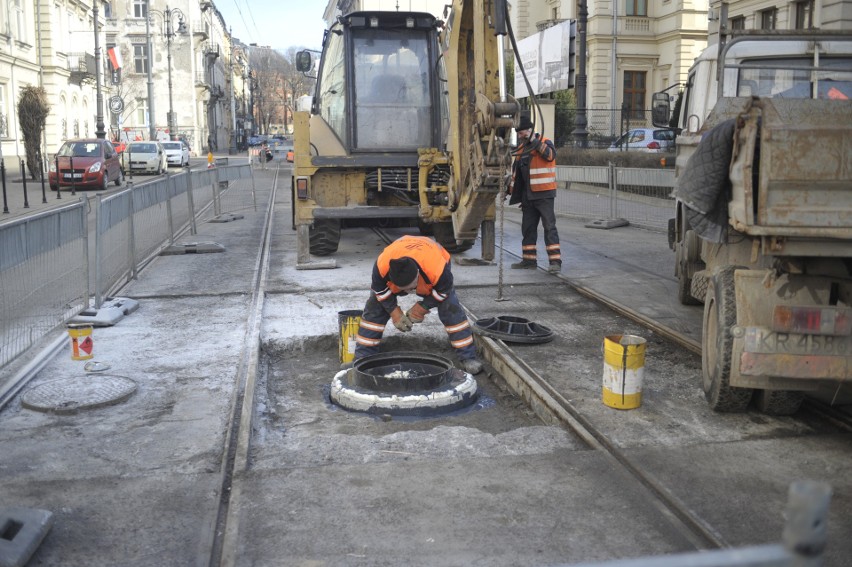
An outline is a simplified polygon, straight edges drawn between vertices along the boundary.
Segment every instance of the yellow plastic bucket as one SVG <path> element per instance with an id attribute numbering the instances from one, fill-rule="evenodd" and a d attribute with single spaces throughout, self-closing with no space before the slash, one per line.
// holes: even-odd
<path id="1" fill-rule="evenodd" d="M 362 310 L 345 310 L 338 312 L 339 338 L 339 357 L 341 363 L 346 363 L 354 361 L 355 347 L 356 346 L 355 339 L 360 325 Z"/>
<path id="2" fill-rule="evenodd" d="M 68 324 L 67 329 L 71 340 L 72 360 L 85 360 L 93 358 L 93 350 L 92 325 L 86 324 Z"/>
<path id="3" fill-rule="evenodd" d="M 635 409 L 641 405 L 646 339 L 633 335 L 612 335 L 604 338 L 603 350 L 604 354 L 603 387 L 602 399 L 604 404 L 610 407 L 618 409 Z"/>

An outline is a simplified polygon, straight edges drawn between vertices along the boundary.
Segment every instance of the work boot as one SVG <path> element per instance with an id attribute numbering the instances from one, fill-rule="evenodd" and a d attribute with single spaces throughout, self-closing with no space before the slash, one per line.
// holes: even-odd
<path id="1" fill-rule="evenodd" d="M 536 269 L 538 264 L 534 261 L 525 259 L 520 262 L 511 264 L 511 269 Z"/>
<path id="2" fill-rule="evenodd" d="M 474 358 L 475 359 L 469 359 L 461 360 L 460 364 L 463 370 L 471 375 L 475 375 L 479 373 L 483 370 L 483 364 L 479 360 Z"/>
<path id="3" fill-rule="evenodd" d="M 548 272 L 554 274 L 559 273 L 561 272 L 561 268 L 562 266 L 561 261 L 552 261 L 549 265 Z"/>

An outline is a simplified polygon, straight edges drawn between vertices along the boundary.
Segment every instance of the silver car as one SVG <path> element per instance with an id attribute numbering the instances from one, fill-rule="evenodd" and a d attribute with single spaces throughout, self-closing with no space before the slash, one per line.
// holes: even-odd
<path id="1" fill-rule="evenodd" d="M 673 152 L 675 149 L 675 133 L 672 129 L 654 128 L 636 128 L 630 130 L 612 143 L 608 149 L 610 152 L 623 151 L 634 151 L 650 153 L 660 153 Z"/>
<path id="2" fill-rule="evenodd" d="M 168 166 L 188 167 L 190 164 L 190 151 L 188 146 L 182 141 L 165 141 L 162 144 L 166 153 Z"/>
<path id="3" fill-rule="evenodd" d="M 158 175 L 164 173 L 168 166 L 166 152 L 161 143 L 156 141 L 136 141 L 129 143 L 124 153 L 126 161 L 125 163 L 130 165 L 127 168 L 130 173 L 153 173 Z"/>

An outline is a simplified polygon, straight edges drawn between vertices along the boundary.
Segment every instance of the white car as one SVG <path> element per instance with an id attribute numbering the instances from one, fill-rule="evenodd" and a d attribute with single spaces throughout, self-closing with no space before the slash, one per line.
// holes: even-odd
<path id="1" fill-rule="evenodd" d="M 160 142 L 152 141 L 135 141 L 129 143 L 124 153 L 129 164 L 128 171 L 131 173 L 153 173 L 158 175 L 164 173 L 168 167 L 167 158 L 165 150 Z"/>
<path id="2" fill-rule="evenodd" d="M 673 152 L 675 148 L 675 132 L 671 129 L 649 128 L 636 128 L 629 131 L 612 143 L 608 150 L 612 152 L 621 151 L 635 151 L 649 153 L 658 153 Z"/>
<path id="3" fill-rule="evenodd" d="M 188 167 L 190 164 L 190 151 L 188 146 L 182 141 L 166 141 L 161 143 L 166 153 L 168 166 Z"/>

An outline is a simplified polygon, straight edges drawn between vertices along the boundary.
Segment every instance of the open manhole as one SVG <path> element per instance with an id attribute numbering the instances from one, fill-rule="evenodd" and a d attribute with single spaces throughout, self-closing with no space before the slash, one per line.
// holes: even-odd
<path id="1" fill-rule="evenodd" d="M 92 409 L 115 404 L 125 401 L 135 392 L 137 386 L 134 381 L 121 376 L 98 374 L 89 374 L 82 377 L 56 380 L 44 383 L 29 390 L 23 394 L 21 399 L 23 407 L 38 411 L 60 414 L 72 414 L 82 410 Z"/>
<path id="2" fill-rule="evenodd" d="M 340 371 L 332 381 L 330 395 L 332 402 L 349 410 L 377 414 L 429 416 L 447 412 L 474 404 L 478 395 L 477 384 L 472 375 L 454 367 L 450 360 L 439 356 L 421 353 L 393 352 L 374 355 L 356 361 L 351 369 Z"/>
<path id="3" fill-rule="evenodd" d="M 488 318 L 480 319 L 475 322 L 474 331 L 481 335 L 507 342 L 533 344 L 548 342 L 553 339 L 553 333 L 551 329 L 521 317 L 509 316 L 499 316 Z"/>

